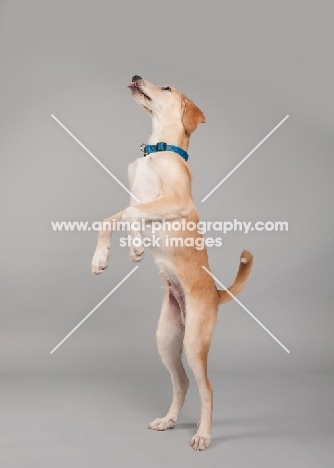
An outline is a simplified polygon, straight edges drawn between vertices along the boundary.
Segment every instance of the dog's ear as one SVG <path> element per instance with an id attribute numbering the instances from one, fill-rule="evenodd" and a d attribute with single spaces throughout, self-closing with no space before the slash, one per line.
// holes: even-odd
<path id="1" fill-rule="evenodd" d="M 189 99 L 184 95 L 182 97 L 182 105 L 184 110 L 183 113 L 183 123 L 186 134 L 190 134 L 195 131 L 199 123 L 205 123 L 205 117 L 202 111 Z"/>

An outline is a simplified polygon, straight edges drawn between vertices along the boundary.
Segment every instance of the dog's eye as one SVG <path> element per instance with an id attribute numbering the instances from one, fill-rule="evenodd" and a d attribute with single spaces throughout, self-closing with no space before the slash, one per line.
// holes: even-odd
<path id="1" fill-rule="evenodd" d="M 170 86 L 165 86 L 161 88 L 163 89 L 162 90 L 172 91 Z"/>

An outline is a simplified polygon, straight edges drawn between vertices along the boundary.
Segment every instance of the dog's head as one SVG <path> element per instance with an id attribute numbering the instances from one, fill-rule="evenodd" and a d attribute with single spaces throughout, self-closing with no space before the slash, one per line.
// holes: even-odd
<path id="1" fill-rule="evenodd" d="M 197 127 L 199 123 L 205 123 L 205 117 L 201 110 L 189 99 L 175 88 L 171 86 L 157 86 L 145 80 L 136 74 L 132 79 L 132 82 L 128 85 L 136 102 L 148 112 L 152 116 L 157 116 L 158 118 L 167 119 L 171 125 L 175 124 L 182 123 L 186 134 L 190 135 Z"/>

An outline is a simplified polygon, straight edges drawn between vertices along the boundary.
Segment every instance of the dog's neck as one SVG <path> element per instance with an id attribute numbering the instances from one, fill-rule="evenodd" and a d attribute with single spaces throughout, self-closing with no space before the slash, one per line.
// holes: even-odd
<path id="1" fill-rule="evenodd" d="M 186 134 L 184 127 L 182 123 L 175 120 L 175 122 L 166 122 L 160 117 L 152 116 L 152 133 L 148 140 L 148 144 L 155 144 L 159 142 L 165 142 L 169 144 L 177 146 L 187 151 L 189 146 L 190 135 Z"/>

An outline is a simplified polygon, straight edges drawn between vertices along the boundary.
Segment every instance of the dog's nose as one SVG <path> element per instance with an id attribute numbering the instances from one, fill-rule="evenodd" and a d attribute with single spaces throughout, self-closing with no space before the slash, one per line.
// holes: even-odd
<path id="1" fill-rule="evenodd" d="M 142 79 L 142 77 L 138 75 L 134 75 L 132 78 L 132 81 L 135 82 Z"/>

